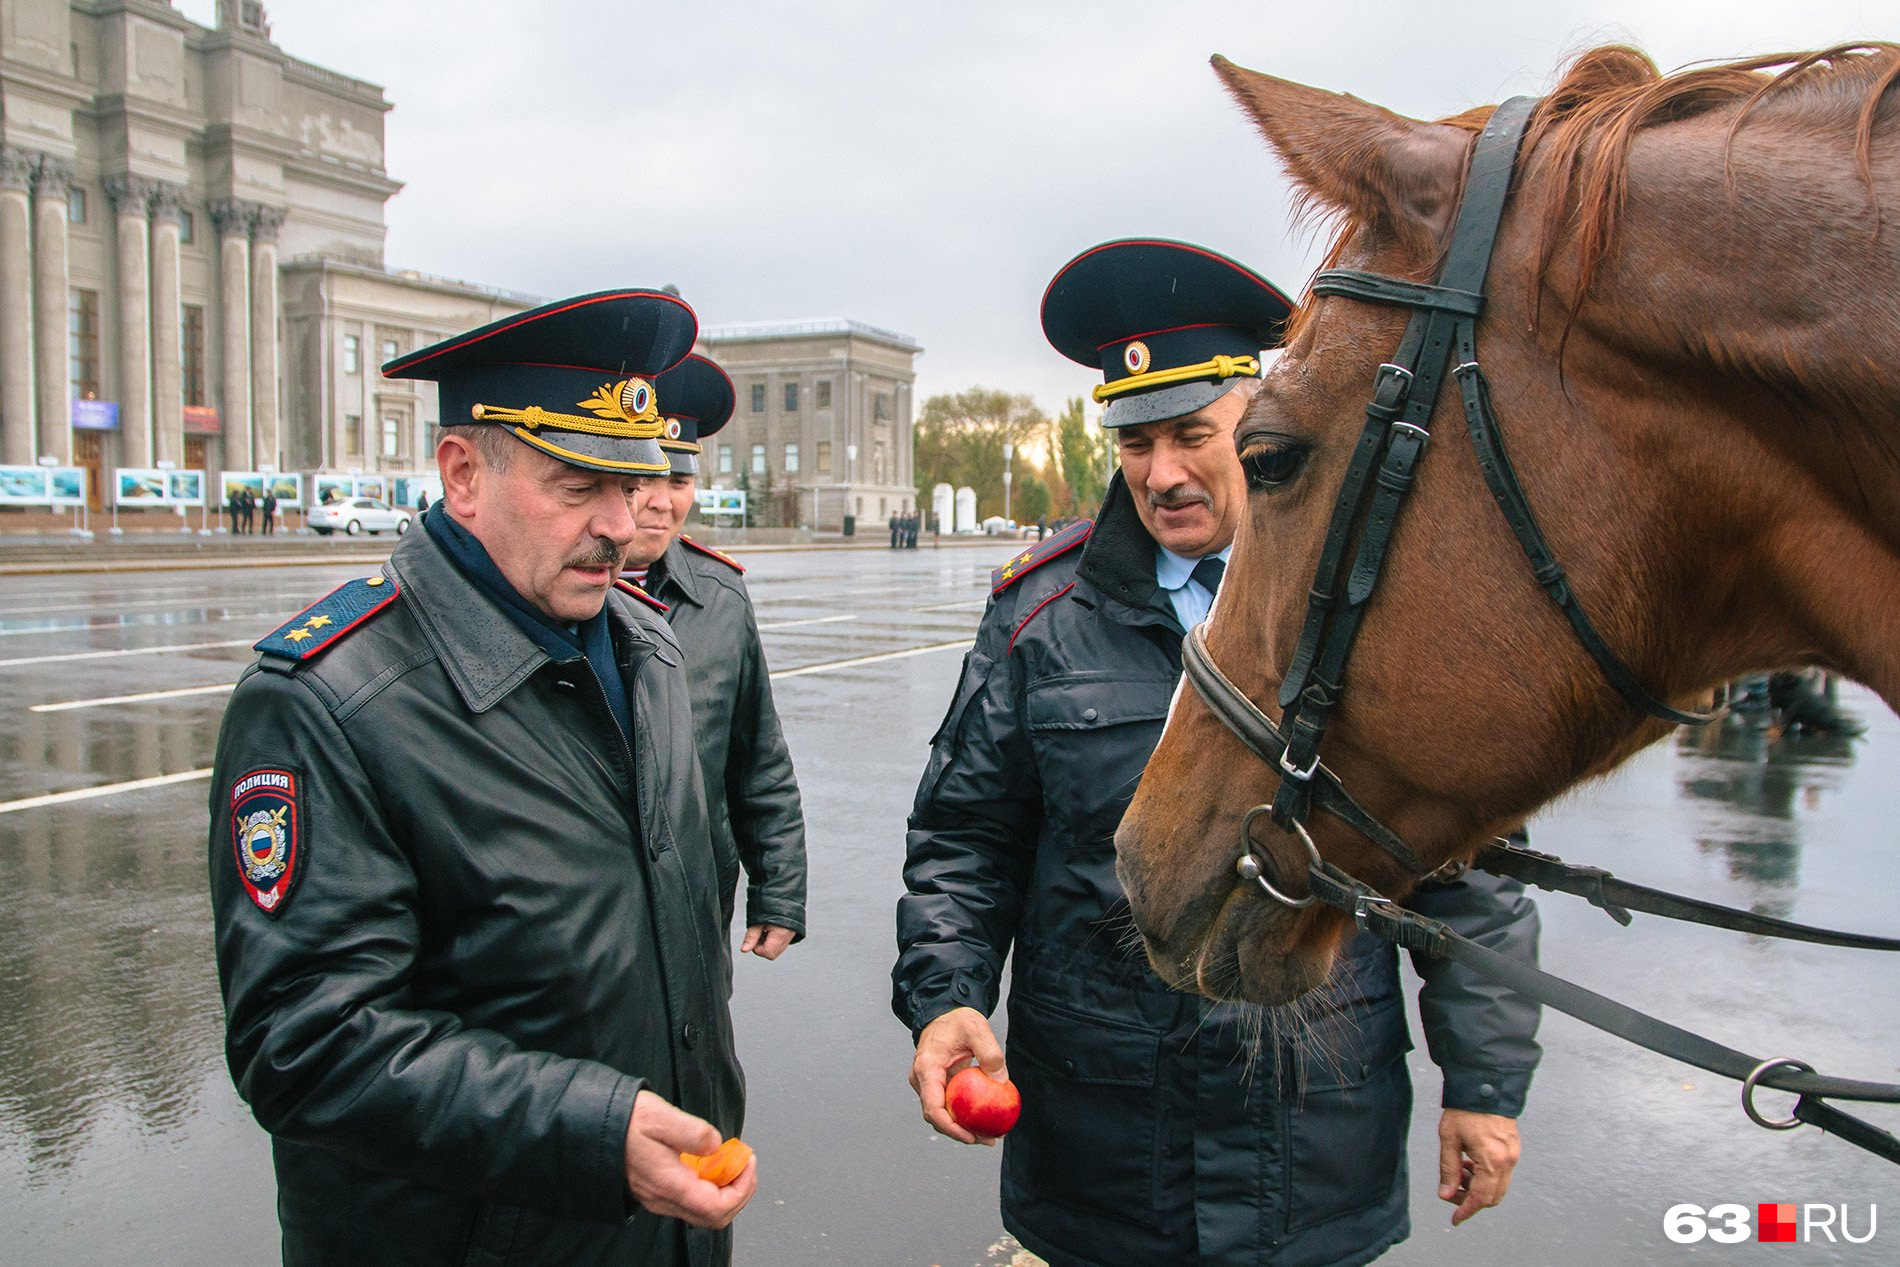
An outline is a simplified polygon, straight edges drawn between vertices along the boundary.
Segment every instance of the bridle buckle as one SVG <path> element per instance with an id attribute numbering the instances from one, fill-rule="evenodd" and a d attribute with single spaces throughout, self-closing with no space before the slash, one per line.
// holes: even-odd
<path id="1" fill-rule="evenodd" d="M 1361 892 L 1355 896 L 1353 904 L 1353 918 L 1356 926 L 1363 931 L 1368 930 L 1368 912 L 1373 905 L 1380 905 L 1396 911 L 1396 904 L 1390 899 L 1378 894 L 1369 892 Z"/>
<path id="2" fill-rule="evenodd" d="M 1288 762 L 1290 747 L 1282 751 L 1278 761 L 1279 768 L 1289 777 L 1301 782 L 1309 782 L 1320 764 L 1319 755 L 1316 751 L 1305 769 L 1300 771 Z"/>

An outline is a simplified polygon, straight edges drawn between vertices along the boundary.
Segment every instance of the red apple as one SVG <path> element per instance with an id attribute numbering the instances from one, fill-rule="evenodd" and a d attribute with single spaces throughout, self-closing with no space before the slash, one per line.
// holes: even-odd
<path id="1" fill-rule="evenodd" d="M 949 1078 L 945 1094 L 946 1107 L 955 1121 L 978 1136 L 996 1138 L 1005 1135 L 1018 1121 L 1022 1098 L 1013 1082 L 993 1078 L 976 1066 L 968 1066 Z"/>

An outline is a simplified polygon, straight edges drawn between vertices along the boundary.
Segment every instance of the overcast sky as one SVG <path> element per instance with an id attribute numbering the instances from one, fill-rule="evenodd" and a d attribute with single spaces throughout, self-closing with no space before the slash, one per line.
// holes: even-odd
<path id="1" fill-rule="evenodd" d="M 1122 0 L 777 3 L 674 0 L 267 0 L 274 38 L 290 54 L 387 87 L 387 170 L 407 187 L 388 204 L 387 264 L 552 297 L 623 284 L 677 284 L 707 324 L 845 316 L 909 334 L 922 343 L 917 398 L 978 384 L 1032 393 L 1051 412 L 1096 381 L 1049 349 L 1038 326 L 1039 297 L 1056 268 L 1106 238 L 1151 234 L 1195 241 L 1233 255 L 1295 292 L 1314 268 L 1319 245 L 1289 225 L 1287 190 L 1270 155 L 1206 67 L 1210 54 L 1428 118 L 1546 87 L 1568 55 L 1603 42 L 1635 42 L 1663 66 L 1894 35 L 1892 0 L 1524 0 L 1129 3 Z M 179 10 L 209 25 L 215 0 L 174 0 Z"/>

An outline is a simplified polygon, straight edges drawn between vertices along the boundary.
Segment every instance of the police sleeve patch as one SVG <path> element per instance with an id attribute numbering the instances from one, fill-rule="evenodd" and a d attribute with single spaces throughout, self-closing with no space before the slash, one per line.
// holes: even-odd
<path id="1" fill-rule="evenodd" d="M 238 876 L 251 900 L 268 915 L 277 916 L 284 908 L 301 873 L 305 847 L 298 773 L 287 768 L 268 767 L 251 770 L 235 780 L 230 793 L 231 832 Z"/>

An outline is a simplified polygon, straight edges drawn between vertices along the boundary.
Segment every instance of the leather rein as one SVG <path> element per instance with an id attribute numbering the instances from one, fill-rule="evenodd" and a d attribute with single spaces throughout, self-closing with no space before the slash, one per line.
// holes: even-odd
<path id="1" fill-rule="evenodd" d="M 1405 909 L 1321 857 L 1305 824 L 1315 808 L 1329 812 L 1421 878 L 1428 870 L 1400 836 L 1359 803 L 1319 758 L 1320 746 L 1341 692 L 1347 662 L 1384 564 L 1397 517 L 1414 482 L 1448 364 L 1462 396 L 1465 418 L 1484 479 L 1543 589 L 1618 693 L 1633 707 L 1674 724 L 1706 724 L 1722 714 L 1678 710 L 1651 695 L 1602 637 L 1583 610 L 1539 526 L 1509 458 L 1477 357 L 1475 328 L 1484 306 L 1484 286 L 1522 137 L 1538 100 L 1521 96 L 1499 105 L 1477 140 L 1450 245 L 1435 285 L 1349 269 L 1322 270 L 1312 292 L 1413 310 L 1397 352 L 1377 370 L 1366 416 L 1330 519 L 1300 639 L 1279 691 L 1279 726 L 1217 667 L 1205 643 L 1205 625 L 1191 630 L 1182 648 L 1186 677 L 1215 716 L 1260 759 L 1277 767 L 1282 777 L 1273 802 L 1256 806 L 1243 818 L 1237 872 L 1273 900 L 1295 910 L 1320 903 L 1351 916 L 1359 927 L 1403 948 L 1460 963 L 1520 993 L 1653 1051 L 1741 1082 L 1743 1111 L 1760 1126 L 1786 1131 L 1807 1122 L 1900 1164 L 1900 1138 L 1825 1102 L 1825 1098 L 1900 1104 L 1900 1085 L 1826 1077 L 1794 1058 L 1760 1059 L 1669 1024 L 1477 944 L 1435 920 Z M 1900 950 L 1900 940 L 1826 930 L 1655 890 L 1501 840 L 1482 848 L 1473 865 L 1550 890 L 1579 894 L 1627 926 L 1636 910 L 1755 934 L 1867 949 Z M 1308 893 L 1292 895 L 1255 848 L 1254 823 L 1264 816 L 1300 842 L 1306 852 Z M 1790 1118 L 1770 1121 L 1753 1104 L 1758 1085 L 1798 1095 Z M 1357 528 L 1358 549 L 1347 570 L 1347 550 Z"/>

